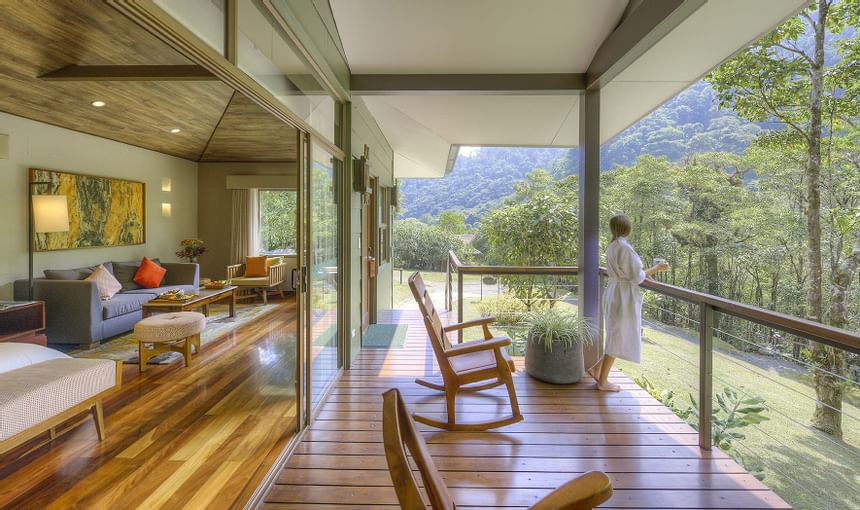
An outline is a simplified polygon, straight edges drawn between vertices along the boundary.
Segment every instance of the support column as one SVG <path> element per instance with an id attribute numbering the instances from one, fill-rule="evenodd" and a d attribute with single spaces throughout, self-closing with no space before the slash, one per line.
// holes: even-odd
<path id="1" fill-rule="evenodd" d="M 579 204 L 578 308 L 580 317 L 591 317 L 595 331 L 599 331 L 600 309 L 599 244 L 600 142 L 600 90 L 595 88 L 587 90 L 580 96 L 579 113 Z M 602 337 L 584 349 L 585 368 L 590 368 L 600 360 L 603 352 Z"/>

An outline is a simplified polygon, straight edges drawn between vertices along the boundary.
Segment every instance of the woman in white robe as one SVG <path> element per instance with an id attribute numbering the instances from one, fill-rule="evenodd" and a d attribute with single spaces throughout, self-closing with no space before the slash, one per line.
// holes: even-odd
<path id="1" fill-rule="evenodd" d="M 606 251 L 606 268 L 609 277 L 602 304 L 603 308 L 605 339 L 604 358 L 594 368 L 591 373 L 596 380 L 598 389 L 605 391 L 618 391 L 619 387 L 607 380 L 616 357 L 639 364 L 641 349 L 641 316 L 642 298 L 639 286 L 646 278 L 658 272 L 669 270 L 669 264 L 662 262 L 644 271 L 641 259 L 626 238 L 631 230 L 630 219 L 623 215 L 616 215 L 610 219 L 610 228 L 613 238 Z"/>

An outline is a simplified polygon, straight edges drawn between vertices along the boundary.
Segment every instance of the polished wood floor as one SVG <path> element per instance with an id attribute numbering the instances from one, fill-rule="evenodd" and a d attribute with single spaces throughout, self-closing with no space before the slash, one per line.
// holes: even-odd
<path id="1" fill-rule="evenodd" d="M 214 509 L 243 507 L 296 430 L 295 370 L 296 366 L 296 312 L 294 299 L 252 323 L 245 325 L 204 347 L 189 369 L 180 363 L 152 367 L 142 375 L 134 365 L 125 366 L 122 391 L 105 403 L 107 439 L 99 443 L 91 419 L 48 444 L 44 436 L 0 458 L 0 508 L 17 509 Z"/>
<path id="2" fill-rule="evenodd" d="M 591 380 L 572 386 L 554 386 L 537 382 L 520 372 L 515 380 L 525 421 L 493 432 L 438 432 L 422 426 L 431 452 L 460 508 L 523 508 L 531 504 L 567 480 L 587 470 L 602 470 L 610 475 L 616 492 L 605 508 L 648 509 L 679 508 L 688 509 L 791 508 L 721 451 L 706 452 L 698 449 L 696 432 L 618 371 L 611 378 L 624 389 L 615 395 L 596 391 Z M 397 508 L 397 500 L 386 468 L 381 435 L 382 391 L 397 386 L 414 410 L 444 417 L 444 399 L 434 391 L 414 385 L 415 375 L 429 375 L 437 371 L 417 312 L 392 312 L 380 316 L 380 322 L 409 324 L 406 348 L 362 350 L 352 368 L 344 374 L 265 499 L 264 509 L 344 509 Z M 506 410 L 505 389 L 494 389 L 489 396 L 470 396 L 458 401 L 458 416 L 477 420 Z"/>

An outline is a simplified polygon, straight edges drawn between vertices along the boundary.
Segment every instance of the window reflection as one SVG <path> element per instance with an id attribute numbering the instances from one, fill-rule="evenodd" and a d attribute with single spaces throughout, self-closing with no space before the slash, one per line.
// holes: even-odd
<path id="1" fill-rule="evenodd" d="M 335 102 L 321 82 L 294 47 L 288 36 L 262 6 L 251 0 L 238 0 L 238 66 L 268 90 L 288 108 L 333 143 L 335 142 Z"/>
<path id="2" fill-rule="evenodd" d="M 226 19 L 225 0 L 155 0 L 156 5 L 168 13 L 206 43 L 217 51 L 220 55 L 225 55 L 225 33 Z"/>

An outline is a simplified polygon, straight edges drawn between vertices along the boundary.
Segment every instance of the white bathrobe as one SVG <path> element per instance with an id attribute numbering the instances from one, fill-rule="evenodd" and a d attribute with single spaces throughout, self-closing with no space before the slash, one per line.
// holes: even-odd
<path id="1" fill-rule="evenodd" d="M 646 277 L 640 257 L 625 238 L 618 238 L 610 243 L 606 251 L 606 266 L 609 277 L 603 300 L 605 343 L 605 355 L 633 362 L 640 363 L 641 343 L 641 316 L 642 298 L 639 287 Z"/>

